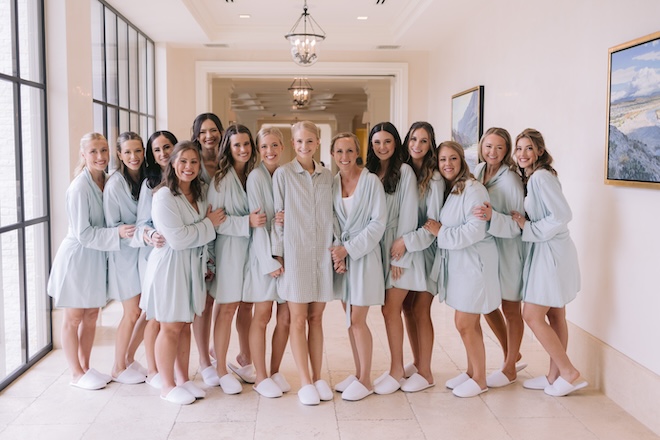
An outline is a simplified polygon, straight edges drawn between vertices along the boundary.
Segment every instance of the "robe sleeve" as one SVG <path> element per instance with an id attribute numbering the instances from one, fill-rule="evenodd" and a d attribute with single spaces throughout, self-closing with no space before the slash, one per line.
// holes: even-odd
<path id="1" fill-rule="evenodd" d="M 282 267 L 280 263 L 272 257 L 270 237 L 268 228 L 265 226 L 252 229 L 252 241 L 251 245 L 255 252 L 259 265 L 260 270 L 262 275 L 266 275 Z M 261 181 L 259 175 L 251 173 L 246 183 L 248 200 L 249 210 L 253 211 L 259 208 L 264 212 L 265 202 L 265 194 L 262 187 L 265 183 Z"/>
<path id="2" fill-rule="evenodd" d="M 67 208 L 70 220 L 70 227 L 73 234 L 83 247 L 101 251 L 115 251 L 120 249 L 120 235 L 117 227 L 107 228 L 103 227 L 93 226 L 90 219 L 91 211 L 90 199 L 92 195 L 88 193 L 90 192 L 77 187 L 67 194 Z"/>
<path id="3" fill-rule="evenodd" d="M 440 211 L 444 202 L 444 181 L 441 177 L 440 179 L 433 179 L 430 181 L 426 196 L 427 208 L 427 219 L 439 220 Z M 407 252 L 412 252 L 421 251 L 432 245 L 436 238 L 435 236 L 421 226 L 420 225 L 417 229 L 403 236 Z"/>
<path id="4" fill-rule="evenodd" d="M 159 226 L 159 231 L 165 238 L 169 246 L 175 250 L 180 250 L 202 246 L 215 239 L 216 233 L 212 223 L 207 217 L 196 223 L 190 224 L 185 224 L 182 218 L 180 210 L 175 197 L 170 193 L 168 189 L 161 189 L 154 196 L 152 208 L 152 212 L 154 223 Z"/>
<path id="5" fill-rule="evenodd" d="M 274 213 L 276 214 L 284 209 L 285 189 L 285 181 L 286 177 L 282 169 L 278 167 L 273 176 Z M 283 235 L 283 226 L 278 225 L 273 222 L 273 226 L 271 232 L 271 247 L 272 255 L 282 257 L 284 256 Z"/>
<path id="6" fill-rule="evenodd" d="M 546 216 L 536 221 L 526 221 L 522 233 L 522 237 L 523 241 L 532 242 L 539 242 L 546 241 L 551 239 L 560 232 L 565 231 L 567 225 L 572 218 L 572 212 L 564 196 L 558 178 L 547 171 L 543 170 L 534 173 L 528 182 L 528 188 L 529 192 L 534 194 L 534 198 L 537 202 L 542 204 L 542 209 Z"/>
<path id="7" fill-rule="evenodd" d="M 109 179 L 103 193 L 103 207 L 106 227 L 111 228 L 116 228 L 121 225 L 126 224 L 121 217 L 122 206 L 121 193 L 124 189 L 122 187 L 122 182 L 123 178 L 117 177 Z M 120 242 L 126 244 L 130 244 L 132 238 L 120 238 Z"/>
<path id="8" fill-rule="evenodd" d="M 230 215 L 225 212 L 226 216 L 226 220 L 216 228 L 217 233 L 230 236 L 249 237 L 250 233 L 249 219 L 249 215 L 240 216 L 236 215 Z M 227 181 L 232 176 L 226 175 L 221 181 L 217 190 L 213 180 L 209 186 L 208 193 L 208 200 L 226 200 L 223 196 L 223 192 L 234 190 Z M 216 209 L 224 206 L 214 206 L 213 209 Z"/>
<path id="9" fill-rule="evenodd" d="M 508 176 L 504 184 L 501 189 L 503 193 L 505 204 L 503 212 L 492 211 L 492 217 L 489 224 L 488 233 L 496 237 L 503 238 L 513 238 L 520 235 L 521 231 L 518 225 L 513 219 L 511 215 L 511 211 L 516 211 L 524 215 L 524 209 L 523 205 L 524 197 L 524 193 L 522 185 L 517 176 Z"/>
<path id="10" fill-rule="evenodd" d="M 482 240 L 486 237 L 486 222 L 475 217 L 472 213 L 473 207 L 481 205 L 486 201 L 489 201 L 489 197 L 485 187 L 475 181 L 471 184 L 467 183 L 463 193 L 457 197 L 463 198 L 460 208 L 463 212 L 461 217 L 464 219 L 463 223 L 456 226 L 450 226 L 442 225 L 437 238 L 438 247 L 442 249 L 454 250 L 466 248 Z"/>
<path id="11" fill-rule="evenodd" d="M 134 236 L 130 243 L 130 246 L 135 247 L 145 247 L 144 236 L 145 231 L 153 230 L 153 225 L 151 219 L 152 189 L 148 187 L 146 178 L 141 187 L 137 208 L 136 229 Z"/>
<path id="12" fill-rule="evenodd" d="M 419 197 L 413 172 L 408 172 L 409 168 L 403 166 L 399 182 L 400 187 L 398 192 L 399 214 L 397 229 L 397 238 L 405 235 L 417 229 L 419 205 Z M 391 265 L 402 268 L 410 268 L 412 264 L 412 257 L 413 255 L 411 251 L 406 251 L 402 257 L 395 261 L 391 261 Z M 385 251 L 390 252 L 390 248 Z"/>
<path id="13" fill-rule="evenodd" d="M 363 200 L 371 206 L 369 223 L 355 236 L 344 242 L 343 244 L 350 257 L 355 260 L 362 258 L 378 246 L 386 228 L 387 216 L 387 210 L 384 190 L 378 178 L 373 174 L 363 174 L 363 177 L 369 178 L 365 189 L 368 194 L 363 194 Z"/>

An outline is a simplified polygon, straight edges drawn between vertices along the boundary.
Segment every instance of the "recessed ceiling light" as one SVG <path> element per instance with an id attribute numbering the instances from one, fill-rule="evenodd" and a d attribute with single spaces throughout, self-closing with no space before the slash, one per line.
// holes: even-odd
<path id="1" fill-rule="evenodd" d="M 247 19 L 251 18 L 251 15 L 247 14 L 241 14 L 240 13 L 239 18 L 243 19 Z"/>
<path id="2" fill-rule="evenodd" d="M 357 20 L 366 20 L 369 18 L 366 16 L 359 16 L 358 15 Z"/>

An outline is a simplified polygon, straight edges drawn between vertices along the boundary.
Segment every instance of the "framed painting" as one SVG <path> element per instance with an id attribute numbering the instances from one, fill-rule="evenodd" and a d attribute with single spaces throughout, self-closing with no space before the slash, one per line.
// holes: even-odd
<path id="1" fill-rule="evenodd" d="M 464 149 L 467 162 L 472 172 L 478 162 L 478 142 L 483 133 L 483 116 L 484 86 L 478 86 L 459 93 L 452 96 L 452 140 L 462 145 Z"/>
<path id="2" fill-rule="evenodd" d="M 605 173 L 605 184 L 655 188 L 660 190 L 660 31 L 609 49 L 607 117 Z"/>

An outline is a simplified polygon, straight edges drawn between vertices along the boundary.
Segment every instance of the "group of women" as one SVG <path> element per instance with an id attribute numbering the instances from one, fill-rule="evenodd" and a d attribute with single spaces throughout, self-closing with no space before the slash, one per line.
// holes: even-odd
<path id="1" fill-rule="evenodd" d="M 467 352 L 467 371 L 445 382 L 457 397 L 471 397 L 513 383 L 524 364 L 519 362 L 524 319 L 550 355 L 549 374 L 525 381 L 522 386 L 560 397 L 585 386 L 566 354 L 568 334 L 564 306 L 576 296 L 580 283 L 576 252 L 567 228 L 571 215 L 540 132 L 528 128 L 515 138 L 515 151 L 507 130 L 491 127 L 479 142 L 480 163 L 472 176 L 459 143 L 448 141 L 436 146 L 433 127 L 426 122 L 413 123 L 403 141 L 391 122 L 376 123 L 369 135 L 365 167 L 359 166 L 360 144 L 355 134 L 341 133 L 332 138 L 331 153 L 339 172 L 334 176 L 313 158 L 320 146 L 319 130 L 312 122 L 298 122 L 291 128 L 295 160 L 280 165 L 284 137 L 277 128 L 262 128 L 254 139 L 247 127 L 235 123 L 225 130 L 216 115 L 207 112 L 194 119 L 191 141 L 179 141 L 168 131 L 155 132 L 144 147 L 138 134 L 127 132 L 117 138 L 117 170 L 107 178 L 105 171 L 111 159 L 107 142 L 100 134 L 90 133 L 81 139 L 79 172 L 67 192 L 69 232 L 55 258 L 48 287 L 57 307 L 64 308 L 62 344 L 75 387 L 100 390 L 112 380 L 128 384 L 147 382 L 160 390 L 162 399 L 188 405 L 206 393 L 189 378 L 191 327 L 198 347 L 201 378 L 209 386 L 220 386 L 227 395 L 243 391 L 237 376 L 264 397 L 275 398 L 292 389 L 279 369 L 288 339 L 301 383 L 298 396 L 302 404 L 315 405 L 333 398 L 333 391 L 321 376 L 323 349 L 323 314 L 326 303 L 338 298 L 343 303 L 356 372 L 333 386 L 348 401 L 360 400 L 373 393 L 417 392 L 435 385 L 431 367 L 434 333 L 430 310 L 435 296 L 455 309 L 455 323 Z M 121 301 L 124 313 L 117 330 L 114 365 L 109 376 L 89 367 L 98 310 L 110 299 Z M 390 369 L 372 382 L 371 370 L 373 338 L 366 319 L 370 306 L 382 306 L 391 358 Z M 485 315 L 505 351 L 502 368 L 486 376 L 485 352 L 479 316 Z M 266 330 L 276 302 L 278 320 L 272 337 L 270 366 L 266 366 Z M 234 317 L 240 346 L 235 365 L 226 361 Z M 413 362 L 403 363 L 404 322 L 413 355 Z M 147 368 L 135 361 L 135 351 L 144 339 Z"/>

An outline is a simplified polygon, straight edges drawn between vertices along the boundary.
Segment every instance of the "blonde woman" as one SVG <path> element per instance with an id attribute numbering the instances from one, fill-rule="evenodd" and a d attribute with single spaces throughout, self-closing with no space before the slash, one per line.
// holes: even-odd
<path id="1" fill-rule="evenodd" d="M 132 237 L 135 231 L 135 225 L 125 224 L 110 228 L 106 227 L 103 209 L 103 192 L 106 182 L 105 170 L 109 162 L 109 146 L 103 135 L 96 133 L 87 133 L 80 141 L 80 162 L 76 170 L 76 176 L 67 190 L 66 205 L 69 222 L 68 234 L 61 244 L 53 263 L 47 289 L 56 307 L 64 308 L 64 317 L 62 327 L 62 346 L 72 377 L 71 386 L 92 390 L 104 388 L 112 378 L 90 367 L 90 359 L 95 333 L 99 309 L 107 304 L 107 251 L 119 251 L 120 240 Z"/>

